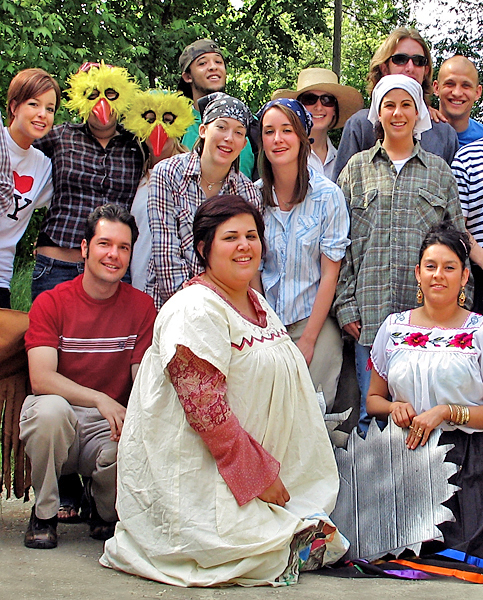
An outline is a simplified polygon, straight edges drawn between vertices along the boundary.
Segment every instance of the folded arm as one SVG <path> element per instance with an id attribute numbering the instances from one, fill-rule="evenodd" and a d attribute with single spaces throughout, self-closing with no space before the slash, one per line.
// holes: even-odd
<path id="1" fill-rule="evenodd" d="M 80 385 L 64 376 L 57 371 L 58 365 L 58 354 L 56 348 L 45 346 L 33 347 L 28 351 L 29 371 L 33 393 L 37 395 L 54 394 L 62 396 L 72 405 L 98 409 L 100 413 L 109 423 L 111 431 L 111 439 L 115 441 L 119 440 L 125 416 L 126 408 L 105 393 Z M 136 365 L 132 366 L 134 372 Z"/>
<path id="2" fill-rule="evenodd" d="M 243 505 L 256 497 L 283 506 L 289 499 L 289 495 L 278 475 L 280 464 L 251 436 L 242 427 L 226 401 L 226 383 L 224 375 L 210 363 L 198 357 L 188 347 L 178 346 L 176 354 L 168 366 L 171 381 L 177 393 L 189 424 L 199 435 L 208 448 L 216 462 L 218 470 L 232 492 L 239 505 Z"/>

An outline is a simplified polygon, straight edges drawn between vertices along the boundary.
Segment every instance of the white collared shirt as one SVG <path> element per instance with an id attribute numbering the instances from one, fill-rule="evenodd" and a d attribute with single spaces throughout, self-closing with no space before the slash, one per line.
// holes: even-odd
<path id="1" fill-rule="evenodd" d="M 324 164 L 316 153 L 312 150 L 309 156 L 308 161 L 308 165 L 318 172 L 324 175 L 329 179 L 333 181 L 332 177 L 334 169 L 336 156 L 337 156 L 337 150 L 329 138 L 327 138 L 327 142 L 328 148 L 326 158 Z"/>

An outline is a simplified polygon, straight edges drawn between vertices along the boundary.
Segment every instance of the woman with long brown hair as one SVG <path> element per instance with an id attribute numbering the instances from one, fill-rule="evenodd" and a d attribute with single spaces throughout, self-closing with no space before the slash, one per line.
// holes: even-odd
<path id="1" fill-rule="evenodd" d="M 268 302 L 277 313 L 306 359 L 316 389 L 322 388 L 329 411 L 333 404 L 342 362 L 342 342 L 340 332 L 329 313 L 334 296 L 341 261 L 348 243 L 349 218 L 342 193 L 336 185 L 307 165 L 310 150 L 309 136 L 312 126 L 312 116 L 299 101 L 281 98 L 267 103 L 259 113 L 263 149 L 260 156 L 261 184 L 266 229 L 267 251 L 262 270 L 262 285 Z"/>

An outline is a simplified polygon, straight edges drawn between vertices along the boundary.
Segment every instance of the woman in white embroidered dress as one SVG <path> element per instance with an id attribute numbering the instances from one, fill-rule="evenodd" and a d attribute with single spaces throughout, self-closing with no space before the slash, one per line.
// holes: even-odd
<path id="1" fill-rule="evenodd" d="M 261 185 L 266 229 L 267 251 L 261 275 L 264 292 L 269 303 L 287 328 L 288 332 L 305 357 L 316 390 L 322 389 L 329 413 L 333 406 L 342 364 L 342 340 L 340 330 L 329 312 L 333 300 L 341 262 L 349 242 L 349 216 L 343 194 L 337 186 L 308 165 L 307 160 L 310 153 L 309 137 L 312 127 L 312 116 L 298 100 L 282 98 L 268 102 L 259 113 L 263 149 L 260 155 Z"/>
<path id="2" fill-rule="evenodd" d="M 333 453 L 303 356 L 291 341 L 285 329 L 264 299 L 248 286 L 257 271 L 263 248 L 263 221 L 257 210 L 239 196 L 228 195 L 208 199 L 197 211 L 194 222 L 194 245 L 204 271 L 164 305 L 155 324 L 153 344 L 142 361 L 131 396 L 118 452 L 118 511 L 120 520 L 114 537 L 107 542 L 101 564 L 137 575 L 180 586 L 208 586 L 230 583 L 245 585 L 284 585 L 297 582 L 300 559 L 313 567 L 332 562 L 344 554 L 348 544 L 329 520 L 338 493 L 338 475 Z"/>
<path id="3" fill-rule="evenodd" d="M 373 367 L 367 401 L 367 414 L 383 419 L 391 416 L 397 426 L 408 429 L 407 446 L 411 451 L 425 444 L 435 427 L 443 429 L 439 444 L 455 444 L 446 458 L 462 467 L 450 481 L 462 488 L 448 503 L 457 522 L 447 522 L 440 526 L 446 545 L 483 558 L 483 468 L 481 458 L 483 448 L 483 316 L 463 309 L 465 298 L 464 290 L 469 274 L 466 264 L 470 248 L 468 234 L 459 232 L 446 222 L 432 228 L 426 236 L 421 247 L 419 262 L 415 269 L 418 285 L 417 300 L 424 305 L 416 309 L 390 315 L 378 331 L 371 353 Z"/>

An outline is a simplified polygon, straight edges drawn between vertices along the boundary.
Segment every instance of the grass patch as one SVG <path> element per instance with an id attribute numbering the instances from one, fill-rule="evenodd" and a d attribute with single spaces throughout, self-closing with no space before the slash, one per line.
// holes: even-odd
<path id="1" fill-rule="evenodd" d="M 29 311 L 32 303 L 31 296 L 32 273 L 35 262 L 23 262 L 21 263 L 17 263 L 11 283 L 11 307 L 16 310 Z"/>

